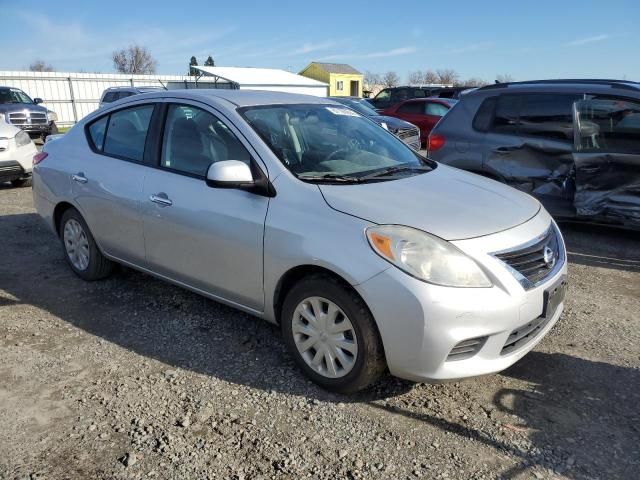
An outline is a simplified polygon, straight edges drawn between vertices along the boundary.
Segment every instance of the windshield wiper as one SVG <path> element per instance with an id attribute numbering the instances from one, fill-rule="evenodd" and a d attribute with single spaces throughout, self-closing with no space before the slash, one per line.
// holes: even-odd
<path id="1" fill-rule="evenodd" d="M 324 181 L 328 182 L 349 183 L 358 183 L 361 181 L 361 177 L 356 177 L 338 174 L 332 173 L 325 173 L 327 174 L 315 175 L 306 175 L 304 174 L 298 175 L 298 178 L 305 181 L 317 182 Z"/>
<path id="2" fill-rule="evenodd" d="M 365 181 L 369 179 L 376 178 L 391 176 L 396 173 L 405 172 L 416 171 L 420 172 L 431 171 L 432 169 L 431 167 L 424 165 L 402 164 L 382 169 L 363 176 L 358 177 L 360 180 Z"/>

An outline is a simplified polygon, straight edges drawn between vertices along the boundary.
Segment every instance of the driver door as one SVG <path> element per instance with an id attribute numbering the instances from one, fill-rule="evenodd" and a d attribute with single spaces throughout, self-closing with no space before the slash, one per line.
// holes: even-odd
<path id="1" fill-rule="evenodd" d="M 156 161 L 157 168 L 150 169 L 144 181 L 142 213 L 147 262 L 150 270 L 197 290 L 257 311 L 262 311 L 264 304 L 263 281 L 263 253 L 262 242 L 269 199 L 244 190 L 208 187 L 204 179 L 211 163 L 226 160 L 239 160 L 250 164 L 252 157 L 247 147 L 238 138 L 237 131 L 213 112 L 198 104 L 181 101 L 167 104 L 162 148 Z"/>

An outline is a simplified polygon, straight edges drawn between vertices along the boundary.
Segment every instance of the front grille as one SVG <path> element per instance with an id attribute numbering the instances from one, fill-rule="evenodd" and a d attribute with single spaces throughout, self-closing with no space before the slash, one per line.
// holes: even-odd
<path id="1" fill-rule="evenodd" d="M 547 232 L 539 238 L 529 244 L 511 250 L 495 253 L 493 255 L 507 265 L 526 290 L 530 289 L 549 276 L 552 272 L 556 271 L 564 261 L 564 255 L 559 238 L 559 234 L 554 226 L 551 226 Z"/>
<path id="2" fill-rule="evenodd" d="M 501 355 L 506 355 L 524 346 L 534 339 L 541 331 L 552 317 L 553 316 L 545 317 L 541 316 L 530 322 L 517 328 L 511 332 L 501 351 Z"/>
<path id="3" fill-rule="evenodd" d="M 3 181 L 5 179 L 12 179 L 22 175 L 24 171 L 20 164 L 15 161 L 2 161 L 0 164 L 0 181 Z"/>
<path id="4" fill-rule="evenodd" d="M 419 130 L 416 128 L 408 128 L 406 129 L 398 130 L 396 134 L 400 139 L 404 139 L 412 137 L 419 135 Z"/>
<path id="5" fill-rule="evenodd" d="M 447 357 L 447 361 L 457 360 L 461 360 L 469 358 L 475 355 L 482 347 L 486 341 L 488 337 L 478 337 L 460 342 L 454 346 Z"/>
<path id="6" fill-rule="evenodd" d="M 19 112 L 13 112 L 9 113 L 9 120 L 11 124 L 23 126 L 32 125 L 43 125 L 47 124 L 47 118 L 46 114 L 41 112 L 36 112 L 23 111 Z"/>

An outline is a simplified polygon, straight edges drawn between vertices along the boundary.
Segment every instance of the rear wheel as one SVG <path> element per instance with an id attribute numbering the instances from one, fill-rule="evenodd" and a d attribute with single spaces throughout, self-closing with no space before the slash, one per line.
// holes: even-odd
<path id="1" fill-rule="evenodd" d="M 304 279 L 295 285 L 287 295 L 283 305 L 281 323 L 284 339 L 296 362 L 308 377 L 321 386 L 329 390 L 345 393 L 360 390 L 372 384 L 386 369 L 382 344 L 373 317 L 360 297 L 346 286 L 329 276 L 315 276 Z"/>
<path id="2" fill-rule="evenodd" d="M 79 212 L 75 208 L 70 208 L 63 213 L 60 225 L 60 237 L 67 262 L 73 271 L 79 276 L 85 280 L 90 281 L 104 278 L 111 274 L 114 268 L 114 264 L 102 255 L 86 223 Z"/>

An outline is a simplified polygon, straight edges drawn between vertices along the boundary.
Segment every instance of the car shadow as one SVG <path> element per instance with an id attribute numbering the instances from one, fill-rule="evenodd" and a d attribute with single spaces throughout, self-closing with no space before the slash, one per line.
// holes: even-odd
<path id="1" fill-rule="evenodd" d="M 327 401 L 358 402 L 396 396 L 411 389 L 414 384 L 387 375 L 371 388 L 355 395 L 345 396 L 327 392 L 306 379 L 296 366 L 286 350 L 278 327 L 204 297 L 132 269 L 121 267 L 108 279 L 97 282 L 85 282 L 74 275 L 66 264 L 59 241 L 36 214 L 0 215 L 0 231 L 9 233 L 3 240 L 8 261 L 0 265 L 0 288 L 14 298 L 0 298 L 0 305 L 30 304 L 96 336 L 143 356 L 158 360 L 172 368 L 179 368 L 268 391 L 278 391 Z"/>
<path id="2" fill-rule="evenodd" d="M 515 478 L 536 467 L 545 468 L 575 479 L 594 478 L 626 479 L 635 477 L 640 464 L 640 410 L 640 370 L 601 362 L 597 362 L 557 353 L 531 352 L 518 363 L 499 375 L 526 382 L 526 387 L 500 389 L 493 398 L 494 408 L 511 418 L 518 418 L 520 422 L 503 424 L 501 428 L 514 435 L 527 435 L 529 446 L 520 446 L 520 442 L 507 441 L 488 432 L 432 414 L 372 402 L 372 407 L 408 417 L 428 424 L 453 435 L 479 442 L 500 452 L 505 452 L 518 459 L 518 463 L 501 474 L 501 478 Z"/>
<path id="3" fill-rule="evenodd" d="M 640 231 L 632 231 L 595 225 L 572 223 L 561 223 L 560 227 L 567 247 L 569 262 L 580 265 L 635 272 L 640 272 Z M 611 245 L 615 245 L 615 250 L 612 251 Z"/>

